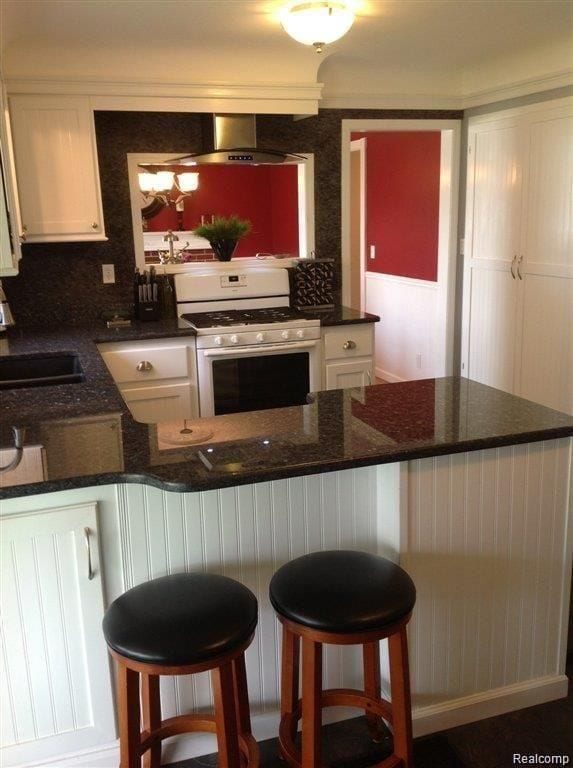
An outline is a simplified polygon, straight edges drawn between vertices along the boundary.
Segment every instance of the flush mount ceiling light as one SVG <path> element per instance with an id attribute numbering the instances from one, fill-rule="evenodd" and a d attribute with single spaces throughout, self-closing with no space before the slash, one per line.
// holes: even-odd
<path id="1" fill-rule="evenodd" d="M 354 21 L 354 13 L 347 0 L 295 0 L 282 9 L 280 13 L 280 20 L 284 30 L 295 40 L 307 45 L 313 45 L 318 53 L 322 52 L 324 46 L 337 40 L 347 33 Z"/>

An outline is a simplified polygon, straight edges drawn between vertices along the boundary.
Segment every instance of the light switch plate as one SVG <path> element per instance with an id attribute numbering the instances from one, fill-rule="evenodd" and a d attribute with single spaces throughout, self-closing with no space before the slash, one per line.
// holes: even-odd
<path id="1" fill-rule="evenodd" d="M 370 259 L 375 259 L 376 255 L 376 246 L 372 244 L 369 248 L 369 255 Z"/>
<path id="2" fill-rule="evenodd" d="M 104 284 L 111 284 L 115 283 L 115 269 L 114 264 L 102 264 L 102 276 Z"/>

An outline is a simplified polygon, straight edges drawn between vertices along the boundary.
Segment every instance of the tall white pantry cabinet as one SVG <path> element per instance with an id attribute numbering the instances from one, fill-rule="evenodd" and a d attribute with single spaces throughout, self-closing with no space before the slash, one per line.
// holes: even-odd
<path id="1" fill-rule="evenodd" d="M 573 413 L 573 99 L 569 98 L 472 118 L 469 122 L 462 355 L 462 375 L 562 411 Z"/>

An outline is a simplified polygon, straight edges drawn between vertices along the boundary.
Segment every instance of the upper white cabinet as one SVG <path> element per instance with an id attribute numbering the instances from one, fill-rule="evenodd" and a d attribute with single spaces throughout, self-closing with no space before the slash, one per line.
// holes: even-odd
<path id="1" fill-rule="evenodd" d="M 20 240 L 21 225 L 19 219 L 19 208 L 14 166 L 7 101 L 4 86 L 0 87 L 0 277 L 18 274 L 18 262 L 21 257 Z"/>
<path id="2" fill-rule="evenodd" d="M 472 119 L 469 130 L 462 372 L 468 377 L 562 411 L 573 412 L 573 134 L 573 100 L 558 101 Z"/>
<path id="3" fill-rule="evenodd" d="M 105 236 L 100 189 L 93 115 L 89 98 L 78 96 L 65 97 L 59 96 L 14 95 L 10 97 L 10 104 L 15 160 L 19 191 L 22 232 L 21 241 L 38 242 L 104 240 Z"/>

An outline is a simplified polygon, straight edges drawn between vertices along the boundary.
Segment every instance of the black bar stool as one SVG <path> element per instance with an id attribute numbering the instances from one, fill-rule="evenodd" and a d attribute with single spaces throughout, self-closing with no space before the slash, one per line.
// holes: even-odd
<path id="1" fill-rule="evenodd" d="M 315 768 L 321 767 L 321 709 L 327 706 L 350 706 L 364 709 L 371 737 L 377 739 L 382 720 L 390 722 L 393 732 L 393 754 L 378 764 L 379 768 L 413 768 L 411 706 L 406 627 L 415 603 L 416 593 L 412 580 L 404 570 L 388 560 L 365 552 L 349 551 L 326 551 L 302 556 L 282 566 L 274 575 L 270 584 L 270 598 L 283 628 L 282 652 L 281 713 L 279 745 L 281 755 L 292 767 Z M 364 690 L 344 689 L 322 690 L 322 647 L 324 643 L 347 645 L 361 643 L 363 650 Z M 392 703 L 381 697 L 379 641 L 388 638 Z M 302 639 L 302 698 L 299 700 L 299 659 Z M 302 717 L 301 750 L 295 744 L 298 721 Z"/>
<path id="2" fill-rule="evenodd" d="M 144 768 L 159 768 L 161 761 L 161 740 L 178 734 L 200 731 L 216 732 L 220 765 L 226 768 L 256 768 L 259 764 L 258 748 L 251 732 L 244 654 L 252 640 L 257 622 L 257 601 L 251 591 L 240 583 L 224 576 L 200 573 L 189 573 L 161 577 L 130 589 L 111 604 L 103 619 L 103 631 L 111 654 L 118 663 L 117 690 L 120 738 L 120 768 L 140 768 L 142 755 Z M 182 715 L 162 720 L 159 687 L 159 676 L 192 674 L 210 670 L 214 697 L 214 715 Z"/>

